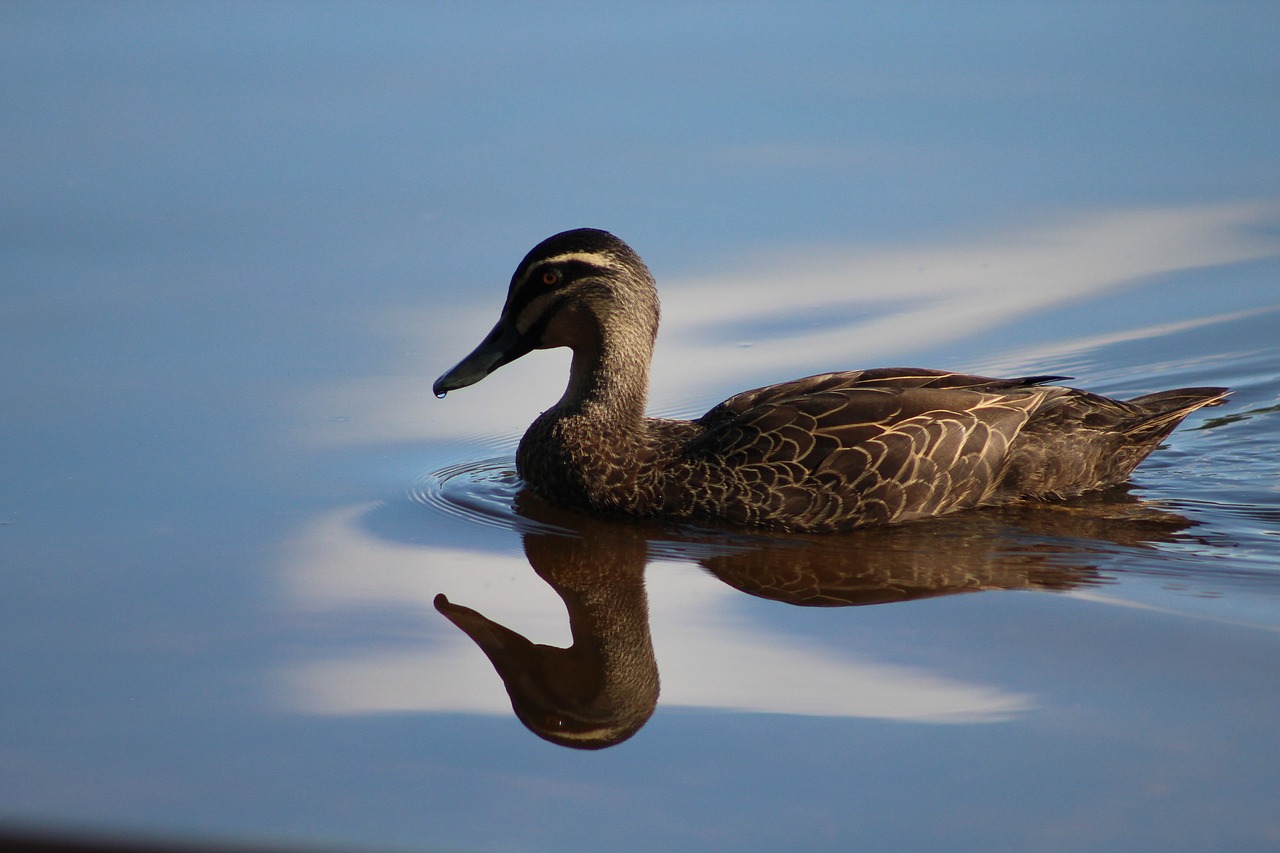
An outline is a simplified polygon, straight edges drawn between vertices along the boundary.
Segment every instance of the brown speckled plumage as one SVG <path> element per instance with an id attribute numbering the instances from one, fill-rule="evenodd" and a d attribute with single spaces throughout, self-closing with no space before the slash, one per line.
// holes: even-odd
<path id="1" fill-rule="evenodd" d="M 1193 410 L 1222 402 L 1226 388 L 1191 388 L 1152 394 L 1126 402 L 1047 383 L 1064 377 L 992 378 L 929 370 L 892 368 L 822 374 L 737 394 L 692 422 L 644 417 L 649 365 L 658 323 L 658 300 L 652 276 L 638 256 L 623 242 L 601 230 L 581 229 L 557 234 L 535 247 L 516 268 L 500 320 L 481 346 L 436 382 L 437 395 L 475 383 L 498 367 L 535 349 L 566 346 L 574 351 L 569 383 L 560 401 L 534 421 L 520 443 L 516 466 L 528 486 L 552 503 L 605 515 L 681 518 L 798 531 L 824 532 L 939 515 L 963 508 L 1073 495 L 1119 483 Z"/>

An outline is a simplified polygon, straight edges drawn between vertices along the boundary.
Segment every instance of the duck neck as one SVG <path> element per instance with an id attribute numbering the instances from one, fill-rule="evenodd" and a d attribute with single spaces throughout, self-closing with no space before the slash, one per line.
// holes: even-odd
<path id="1" fill-rule="evenodd" d="M 581 415 L 612 426 L 633 428 L 643 419 L 647 396 L 649 364 L 653 349 L 652 336 L 640 332 L 629 335 L 607 333 L 602 331 L 574 348 L 569 383 L 558 405 L 564 413 Z"/>
<path id="2" fill-rule="evenodd" d="M 567 686 L 572 683 L 582 717 L 596 719 L 602 733 L 611 729 L 615 735 L 634 732 L 653 713 L 659 693 L 659 675 L 650 631 L 644 575 L 647 556 L 647 541 L 631 527 L 618 525 L 586 524 L 576 531 L 582 537 L 553 534 L 526 534 L 524 548 L 533 569 L 557 592 L 567 609 L 573 642 L 569 649 L 552 651 Z"/>

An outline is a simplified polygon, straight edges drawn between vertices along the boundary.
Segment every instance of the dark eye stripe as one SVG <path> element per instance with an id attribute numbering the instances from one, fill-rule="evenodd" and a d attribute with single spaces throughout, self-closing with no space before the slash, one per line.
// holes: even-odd
<path id="1" fill-rule="evenodd" d="M 519 355 L 523 355 L 538 346 L 552 318 L 557 312 L 565 300 L 561 298 L 556 300 L 549 304 L 542 314 L 537 317 L 533 324 L 521 337 L 521 348 Z M 512 361 L 517 356 L 513 356 Z"/>
<path id="2" fill-rule="evenodd" d="M 525 274 L 510 300 L 507 313 L 514 321 L 537 296 L 559 291 L 571 283 L 585 277 L 606 275 L 612 272 L 610 269 L 577 259 L 571 259 L 551 264 L 537 264 L 530 268 Z M 557 283 L 548 286 L 542 280 L 543 274 L 550 270 L 558 271 L 561 277 Z"/>
<path id="3" fill-rule="evenodd" d="M 527 281 L 511 294 L 506 311 L 507 315 L 513 323 L 524 311 L 534 299 L 554 288 L 548 288 L 539 281 L 531 282 Z"/>
<path id="4" fill-rule="evenodd" d="M 574 281 L 585 277 L 606 275 L 613 271 L 608 268 L 577 259 L 568 259 L 550 264 L 535 266 L 526 277 L 524 287 L 536 287 L 542 292 L 554 291 Z M 548 285 L 541 278 L 548 272 L 555 272 L 559 274 L 559 279 L 556 283 Z"/>

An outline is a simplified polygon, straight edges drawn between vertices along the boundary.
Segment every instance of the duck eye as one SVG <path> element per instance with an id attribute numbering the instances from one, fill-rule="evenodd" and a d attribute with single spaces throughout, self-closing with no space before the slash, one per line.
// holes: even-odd
<path id="1" fill-rule="evenodd" d="M 558 270 L 546 270 L 541 277 L 542 283 L 547 286 L 551 286 L 560 283 L 562 276 Z"/>

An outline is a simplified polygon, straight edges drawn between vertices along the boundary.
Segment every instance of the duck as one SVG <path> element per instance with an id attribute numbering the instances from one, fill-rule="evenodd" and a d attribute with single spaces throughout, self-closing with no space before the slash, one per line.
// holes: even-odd
<path id="1" fill-rule="evenodd" d="M 648 267 L 632 248 L 608 231 L 582 227 L 553 235 L 532 248 L 515 268 L 498 322 L 476 348 L 433 383 L 436 397 L 477 383 L 501 367 L 538 349 L 568 347 L 572 355 L 567 386 L 559 400 L 535 419 L 518 444 L 515 469 L 527 488 L 552 505 L 606 517 L 657 518 L 696 524 L 810 533 L 842 532 L 866 526 L 914 521 L 979 507 L 1066 498 L 1125 483 L 1139 463 L 1193 411 L 1223 403 L 1230 389 L 1219 387 L 1181 388 L 1120 400 L 1058 384 L 1071 377 L 1051 375 L 999 378 L 933 369 L 873 368 L 817 374 L 738 393 L 691 420 L 645 416 L 650 372 L 660 313 L 657 285 Z"/>

